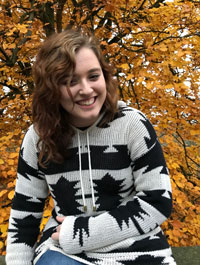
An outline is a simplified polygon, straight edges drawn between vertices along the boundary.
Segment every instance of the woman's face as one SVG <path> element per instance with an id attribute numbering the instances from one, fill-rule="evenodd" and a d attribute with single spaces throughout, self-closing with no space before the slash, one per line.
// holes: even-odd
<path id="1" fill-rule="evenodd" d="M 101 110 L 106 98 L 106 84 L 102 70 L 99 62 L 93 50 L 89 48 L 83 47 L 77 53 L 75 57 L 76 65 L 75 70 L 70 80 L 71 80 L 69 89 L 71 93 L 73 100 L 73 102 L 68 92 L 67 86 L 67 82 L 62 84 L 60 88 L 61 92 L 61 98 L 60 103 L 65 110 L 69 113 L 70 121 L 71 124 L 77 127 L 86 127 L 92 125 L 98 118 Z"/>

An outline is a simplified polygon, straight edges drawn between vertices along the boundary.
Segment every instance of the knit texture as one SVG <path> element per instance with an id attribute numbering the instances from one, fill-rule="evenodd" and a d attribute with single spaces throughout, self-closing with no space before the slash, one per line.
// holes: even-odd
<path id="1" fill-rule="evenodd" d="M 143 113 L 120 102 L 118 111 L 112 121 L 103 127 L 99 127 L 101 116 L 94 125 L 82 131 L 77 128 L 70 148 L 70 158 L 60 165 L 52 162 L 45 169 L 38 166 L 38 151 L 37 147 L 38 137 L 32 124 L 27 132 L 22 143 L 20 152 L 16 188 L 9 223 L 6 261 L 8 265 L 28 265 L 35 264 L 42 254 L 48 249 L 57 250 L 69 256 L 86 264 L 111 265 L 175 265 L 171 250 L 159 226 L 170 216 L 172 205 L 171 186 L 168 171 L 158 138 L 152 125 Z M 39 242 L 37 240 L 45 201 L 49 190 L 54 202 L 54 209 Z M 61 228 L 59 241 L 54 241 L 51 237 L 57 226 L 56 215 L 66 216 Z M 86 204 L 88 211 L 84 212 L 84 203 Z M 95 203 L 96 211 L 92 211 Z M 80 170 L 82 181 L 82 186 L 80 179 Z"/>

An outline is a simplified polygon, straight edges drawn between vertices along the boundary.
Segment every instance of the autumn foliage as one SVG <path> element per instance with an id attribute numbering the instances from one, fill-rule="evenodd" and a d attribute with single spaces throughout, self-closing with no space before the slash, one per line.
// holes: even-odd
<path id="1" fill-rule="evenodd" d="M 5 249 L 8 221 L 11 204 L 14 193 L 18 153 L 23 134 L 31 123 L 31 97 L 34 87 L 31 74 L 31 67 L 35 56 L 42 41 L 53 32 L 59 32 L 66 28 L 81 28 L 85 31 L 92 31 L 100 41 L 104 53 L 107 58 L 116 68 L 115 74 L 119 84 L 118 89 L 120 97 L 134 107 L 139 109 L 145 113 L 154 125 L 162 145 L 170 173 L 173 191 L 174 207 L 172 217 L 162 225 L 169 241 L 172 246 L 183 246 L 200 245 L 200 122 L 200 5 L 199 1 L 131 0 L 48 0 L 0 0 L 0 103 L 1 107 L 0 134 L 0 254 L 5 254 Z M 46 208 L 41 230 L 50 214 L 52 200 Z"/>

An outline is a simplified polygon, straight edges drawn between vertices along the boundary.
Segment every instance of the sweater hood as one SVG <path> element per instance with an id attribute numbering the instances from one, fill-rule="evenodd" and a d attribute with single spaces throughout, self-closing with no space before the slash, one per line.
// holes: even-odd
<path id="1" fill-rule="evenodd" d="M 123 101 L 118 101 L 118 104 L 117 102 L 118 109 L 125 107 L 127 107 L 127 104 Z"/>

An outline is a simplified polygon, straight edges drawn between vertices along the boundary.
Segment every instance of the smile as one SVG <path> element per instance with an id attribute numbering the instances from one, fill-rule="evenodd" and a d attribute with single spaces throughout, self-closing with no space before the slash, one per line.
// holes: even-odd
<path id="1" fill-rule="evenodd" d="M 92 97 L 92 98 L 85 100 L 81 100 L 75 103 L 79 104 L 77 105 L 85 106 L 89 106 L 93 104 L 94 104 L 94 103 L 96 99 L 96 97 Z"/>

